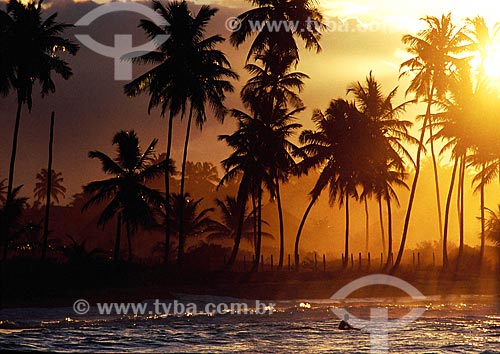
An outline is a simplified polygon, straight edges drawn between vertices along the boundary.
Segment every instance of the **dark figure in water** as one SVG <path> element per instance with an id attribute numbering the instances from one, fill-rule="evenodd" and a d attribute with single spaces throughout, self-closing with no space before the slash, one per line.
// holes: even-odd
<path id="1" fill-rule="evenodd" d="M 339 324 L 338 329 L 343 330 L 352 330 L 356 329 L 348 323 L 349 317 L 349 315 L 345 313 L 344 318 Z"/>

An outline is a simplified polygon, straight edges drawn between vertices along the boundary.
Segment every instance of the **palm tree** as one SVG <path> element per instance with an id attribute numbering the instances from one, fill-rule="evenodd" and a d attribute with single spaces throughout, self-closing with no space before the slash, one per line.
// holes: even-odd
<path id="1" fill-rule="evenodd" d="M 214 208 L 206 208 L 198 211 L 200 204 L 203 200 L 203 198 L 196 200 L 192 198 L 187 192 L 183 198 L 178 194 L 173 193 L 170 197 L 171 211 L 170 215 L 172 223 L 172 231 L 179 236 L 181 226 L 187 237 L 195 237 L 207 232 L 214 221 L 206 214 L 213 212 Z M 181 215 L 183 219 L 180 219 Z"/>
<path id="2" fill-rule="evenodd" d="M 299 59 L 298 48 L 294 37 L 301 38 L 305 43 L 306 49 L 314 49 L 318 53 L 321 49 L 319 42 L 321 35 L 320 31 L 326 27 L 322 22 L 322 15 L 314 2 L 310 0 L 251 0 L 256 7 L 243 13 L 237 17 L 238 23 L 238 28 L 231 34 L 231 43 L 238 48 L 250 36 L 255 35 L 255 38 L 251 46 L 247 57 L 247 61 L 254 55 L 258 55 L 265 51 L 265 47 L 274 48 L 276 53 L 287 53 L 293 57 L 297 63 Z M 275 27 L 276 24 L 281 27 Z"/>
<path id="3" fill-rule="evenodd" d="M 64 179 L 61 172 L 57 172 L 51 169 L 51 176 L 52 174 L 50 189 L 51 198 L 53 198 L 57 204 L 60 202 L 59 197 L 65 198 L 66 189 L 63 185 Z M 47 197 L 48 187 L 47 189 L 48 174 L 47 169 L 43 168 L 36 176 L 37 182 L 35 185 L 34 192 L 35 199 L 40 202 L 45 201 Z"/>
<path id="4" fill-rule="evenodd" d="M 486 119 L 482 117 L 495 117 L 499 114 L 495 103 L 499 97 L 483 83 L 474 85 L 469 67 L 463 67 L 458 71 L 457 80 L 450 85 L 450 93 L 449 98 L 438 101 L 443 109 L 442 113 L 435 115 L 435 119 L 441 128 L 434 137 L 447 140 L 442 152 L 451 150 L 454 163 L 447 200 L 445 212 L 445 223 L 443 245 L 443 270 L 448 268 L 447 244 L 449 211 L 457 169 L 458 169 L 458 194 L 457 198 L 459 218 L 459 231 L 460 239 L 459 256 L 457 260 L 457 267 L 459 266 L 463 252 L 464 244 L 464 212 L 463 195 L 465 176 L 465 171 L 467 162 L 477 167 L 481 167 L 481 171 L 472 182 L 477 183 L 481 196 L 483 248 L 484 250 L 484 185 L 495 176 L 497 167 L 490 168 L 491 164 L 498 158 L 498 135 L 494 127 L 497 123 L 495 119 Z M 480 119 L 482 124 L 477 124 Z"/>
<path id="5" fill-rule="evenodd" d="M 50 93 L 54 93 L 56 88 L 51 73 L 56 73 L 66 80 L 72 76 L 72 71 L 67 62 L 58 56 L 58 52 L 66 52 L 75 56 L 79 48 L 75 43 L 61 36 L 67 28 L 73 27 L 72 25 L 56 22 L 57 12 L 43 20 L 44 15 L 42 5 L 44 0 L 32 1 L 26 5 L 19 0 L 9 0 L 6 10 L 0 10 L 0 94 L 6 96 L 12 91 L 16 91 L 17 99 L 17 110 L 13 136 L 8 179 L 7 198 L 8 203 L 13 197 L 14 174 L 22 107 L 26 105 L 30 112 L 32 107 L 32 93 L 36 80 L 40 84 L 42 97 Z"/>
<path id="6" fill-rule="evenodd" d="M 169 2 L 165 8 L 159 1 L 152 0 L 152 9 L 159 13 L 165 21 L 165 26 L 159 26 L 149 20 L 141 20 L 140 26 L 152 40 L 158 35 L 167 36 L 168 40 L 162 43 L 157 50 L 134 58 L 133 62 L 149 65 L 154 63 L 155 67 L 123 87 L 125 92 L 129 96 L 136 96 L 143 92 L 147 92 L 150 97 L 148 108 L 148 114 L 155 107 L 160 106 L 162 117 L 169 110 L 166 153 L 166 161 L 170 161 L 171 155 L 173 118 L 181 112 L 181 118 L 184 116 L 189 95 L 188 81 L 183 75 L 186 70 L 182 70 L 185 57 L 180 49 L 186 43 L 194 38 L 189 38 L 190 33 L 186 33 L 186 24 L 191 23 L 192 18 L 185 1 L 181 2 L 175 1 Z M 165 264 L 169 264 L 171 226 L 169 217 L 167 216 L 165 228 L 165 254 L 164 258 Z M 169 167 L 165 165 L 164 179 L 166 196 L 170 196 Z M 170 206 L 166 197 L 164 208 L 168 214 Z"/>
<path id="7" fill-rule="evenodd" d="M 194 114 L 196 123 L 201 130 L 207 119 L 206 112 L 206 104 L 210 105 L 217 119 L 222 122 L 226 113 L 226 109 L 223 103 L 225 99 L 225 92 L 233 92 L 233 87 L 227 79 L 238 79 L 238 75 L 230 69 L 230 64 L 223 52 L 215 49 L 216 45 L 224 41 L 221 36 L 217 35 L 205 39 L 203 36 L 210 18 L 214 16 L 218 10 L 207 6 L 202 6 L 197 15 L 185 29 L 190 32 L 192 37 L 187 44 L 191 46 L 187 51 L 185 47 L 186 55 L 183 59 L 185 72 L 184 77 L 189 80 L 189 91 L 190 109 L 185 140 L 181 174 L 180 195 L 184 195 L 186 163 L 192 118 Z M 185 238 L 182 224 L 179 224 L 179 231 L 178 266 L 182 265 Z M 181 208 L 180 220 L 183 220 Z"/>
<path id="8" fill-rule="evenodd" d="M 251 116 L 244 112 L 237 110 L 232 110 L 232 114 L 238 121 L 238 128 L 232 135 L 223 135 L 219 136 L 219 140 L 226 141 L 224 142 L 235 151 L 227 158 L 221 162 L 226 172 L 219 185 L 221 185 L 238 177 L 242 178 L 238 190 L 237 200 L 240 212 L 238 226 L 232 253 L 226 266 L 228 268 L 232 266 L 235 260 L 237 255 L 242 234 L 246 204 L 250 195 L 256 203 L 254 209 L 256 221 L 256 240 L 255 244 L 256 252 L 255 262 L 252 271 L 257 269 L 260 258 L 260 251 L 262 232 L 262 218 L 261 214 L 262 202 L 262 190 L 263 182 L 270 187 L 273 182 L 266 169 L 265 158 L 267 153 L 265 143 L 269 140 L 266 140 L 265 136 L 268 129 L 261 119 Z"/>
<path id="9" fill-rule="evenodd" d="M 18 136 L 22 105 L 26 104 L 30 112 L 32 105 L 32 95 L 33 87 L 36 81 L 40 82 L 42 96 L 55 92 L 55 85 L 52 79 L 52 72 L 58 74 L 66 80 L 72 76 L 72 71 L 66 62 L 57 56 L 57 52 L 67 52 L 75 56 L 79 47 L 71 41 L 60 36 L 66 29 L 74 26 L 68 24 L 56 22 L 57 13 L 43 20 L 43 11 L 42 6 L 43 0 L 35 1 L 25 4 L 17 0 L 10 0 L 5 11 L 0 11 L 0 21 L 3 49 L 0 53 L 2 54 L 2 81 L 0 85 L 2 94 L 7 95 L 12 90 L 16 91 L 18 105 L 10 165 L 8 195 L 11 195 Z"/>
<path id="10" fill-rule="evenodd" d="M 132 257 L 131 235 L 137 231 L 139 227 L 148 228 L 156 224 L 156 208 L 160 208 L 164 203 L 161 193 L 145 186 L 147 182 L 162 175 L 165 170 L 166 160 L 159 163 L 153 164 L 154 150 L 158 140 L 154 138 L 145 151 L 141 151 L 138 138 L 134 131 L 121 131 L 114 135 L 112 144 L 117 146 L 117 154 L 115 160 L 104 153 L 99 151 L 89 151 L 89 157 L 98 159 L 102 165 L 103 172 L 114 177 L 104 180 L 92 182 L 84 186 L 84 192 L 91 196 L 81 210 L 84 211 L 93 205 L 100 204 L 105 201 L 111 200 L 104 209 L 98 221 L 98 225 L 104 225 L 117 214 L 118 221 L 117 234 L 115 244 L 115 262 L 119 254 L 121 229 L 121 223 L 125 223 L 128 243 L 128 251 L 129 261 Z M 174 171 L 170 161 L 168 170 L 170 174 Z"/>
<path id="11" fill-rule="evenodd" d="M 412 74 L 413 78 L 406 93 L 414 93 L 417 99 L 422 98 L 426 103 L 427 108 L 423 120 L 415 164 L 415 172 L 410 193 L 400 246 L 396 261 L 391 271 L 393 272 L 399 267 L 404 250 L 420 169 L 421 156 L 424 146 L 424 139 L 427 129 L 432 138 L 433 134 L 432 129 L 431 112 L 435 99 L 441 97 L 447 92 L 451 76 L 453 76 L 456 68 L 461 66 L 467 58 L 458 57 L 471 48 L 468 38 L 462 29 L 457 27 L 452 23 L 451 14 L 443 15 L 439 18 L 430 16 L 421 19 L 427 23 L 427 28 L 418 32 L 417 36 L 405 35 L 402 40 L 404 44 L 408 46 L 407 51 L 415 56 L 401 64 L 402 76 Z M 430 138 L 433 163 L 440 236 L 443 238 L 443 232 L 437 163 L 434 150 L 433 139 Z"/>
<path id="12" fill-rule="evenodd" d="M 497 212 L 487 208 L 486 209 L 489 215 L 488 219 L 486 223 L 486 232 L 487 238 L 495 244 L 495 246 L 500 247 L 500 204 Z"/>
<path id="13" fill-rule="evenodd" d="M 405 168 L 403 158 L 413 161 L 411 156 L 403 144 L 404 142 L 417 143 L 419 142 L 408 133 L 408 129 L 413 125 L 410 121 L 402 120 L 398 117 L 405 111 L 407 105 L 414 101 L 408 101 L 394 107 L 392 101 L 397 93 L 397 87 L 390 91 L 386 97 L 383 93 L 382 87 L 370 71 L 364 83 L 356 82 L 350 85 L 347 90 L 347 94 L 352 93 L 355 98 L 355 103 L 359 110 L 377 125 L 391 146 L 397 154 L 393 153 L 390 160 L 386 162 L 387 169 L 381 165 L 379 170 L 384 172 L 373 186 L 373 190 L 370 190 L 370 186 L 364 186 L 366 192 L 362 196 L 365 202 L 366 219 L 367 223 L 366 228 L 366 247 L 368 252 L 368 211 L 366 203 L 367 198 L 373 193 L 377 196 L 381 221 L 382 237 L 383 246 L 385 250 L 384 232 L 382 214 L 382 199 L 386 199 L 388 212 L 389 224 L 389 237 L 388 241 L 389 247 L 388 254 L 390 258 L 392 251 L 392 221 L 390 203 L 390 198 L 395 197 L 397 202 L 397 197 L 391 186 L 392 182 L 402 186 L 406 186 L 403 180 Z"/>
<path id="14" fill-rule="evenodd" d="M 208 233 L 208 240 L 214 240 L 229 239 L 234 240 L 238 229 L 239 217 L 240 210 L 238 204 L 237 199 L 233 197 L 228 196 L 223 200 L 217 198 L 215 201 L 220 211 L 221 221 L 214 221 L 209 227 L 207 231 Z M 255 215 L 255 211 L 248 213 L 245 209 L 245 214 L 242 229 L 242 237 L 252 243 L 254 239 L 254 223 L 256 220 Z M 271 234 L 263 231 L 262 236 L 264 237 L 273 238 Z M 261 223 L 268 224 L 264 219 Z"/>
<path id="15" fill-rule="evenodd" d="M 184 195 L 185 173 L 190 132 L 193 115 L 200 130 L 207 119 L 205 107 L 208 103 L 213 110 L 217 119 L 223 121 L 226 110 L 223 104 L 225 97 L 225 92 L 230 92 L 234 89 L 226 78 L 238 79 L 238 76 L 230 68 L 230 64 L 223 53 L 214 47 L 225 40 L 219 35 L 204 38 L 206 27 L 218 10 L 207 6 L 202 6 L 194 18 L 188 10 L 186 1 L 169 3 L 166 8 L 157 1 L 153 1 L 153 9 L 162 15 L 167 22 L 163 29 L 148 20 L 141 21 L 141 26 L 151 38 L 160 33 L 169 35 L 169 39 L 160 47 L 160 52 L 148 53 L 135 60 L 144 63 L 157 63 L 157 67 L 125 86 L 126 93 L 133 96 L 155 81 L 159 85 L 149 89 L 151 96 L 158 100 L 154 105 L 173 99 L 164 95 L 177 95 L 179 102 L 178 107 L 170 105 L 171 116 L 168 127 L 174 115 L 181 109 L 183 116 L 188 99 L 190 106 L 181 173 L 180 195 Z M 178 265 L 182 264 L 184 246 L 184 232 L 180 225 L 179 234 Z M 167 158 L 170 158 L 171 130 L 169 127 L 169 140 L 167 150 Z M 170 233 L 169 217 L 167 217 L 166 233 Z M 166 194 L 170 194 L 166 179 Z M 166 102 L 163 103 L 163 110 L 166 110 Z M 165 87 L 172 86 L 172 92 Z"/>

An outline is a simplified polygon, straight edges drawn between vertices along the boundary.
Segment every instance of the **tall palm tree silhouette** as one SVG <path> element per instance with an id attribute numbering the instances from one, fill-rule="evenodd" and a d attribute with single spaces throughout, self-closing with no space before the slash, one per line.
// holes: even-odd
<path id="1" fill-rule="evenodd" d="M 51 191 L 51 197 L 54 199 L 56 203 L 60 202 L 59 197 L 65 198 L 66 189 L 63 185 L 64 179 L 61 172 L 57 172 L 53 170 L 51 172 L 52 175 L 50 191 Z M 48 190 L 47 185 L 48 177 L 48 173 L 47 169 L 43 168 L 36 176 L 37 182 L 34 188 L 34 195 L 36 200 L 40 202 L 46 200 Z"/>
<path id="2" fill-rule="evenodd" d="M 115 244 L 114 259 L 118 260 L 120 249 L 121 223 L 125 223 L 128 245 L 128 258 L 132 260 L 132 252 L 131 237 L 140 227 L 147 228 L 156 225 L 157 209 L 165 203 L 159 191 L 148 188 L 145 184 L 163 174 L 165 170 L 166 160 L 153 165 L 154 157 L 154 149 L 158 140 L 154 139 L 145 150 L 141 151 L 138 138 L 134 131 L 120 131 L 113 137 L 113 143 L 117 148 L 117 155 L 114 159 L 99 151 L 89 151 L 89 157 L 98 159 L 102 165 L 103 172 L 114 177 L 103 180 L 91 182 L 84 186 L 84 192 L 90 195 L 90 199 L 82 206 L 82 212 L 92 206 L 109 200 L 98 221 L 98 225 L 104 225 L 117 214 L 118 223 Z M 169 174 L 173 172 L 173 167 L 170 160 L 168 167 Z"/>
<path id="3" fill-rule="evenodd" d="M 148 64 L 153 63 L 158 65 L 154 68 L 125 86 L 125 92 L 129 95 L 135 95 L 147 89 L 151 95 L 150 108 L 162 104 L 162 115 L 168 107 L 170 111 L 167 150 L 167 159 L 170 158 L 172 131 L 172 118 L 180 112 L 183 118 L 189 100 L 190 105 L 181 173 L 181 186 L 180 194 L 184 195 L 185 171 L 190 133 L 193 114 L 197 125 L 201 129 L 207 119 L 205 105 L 210 105 L 217 119 L 222 121 L 226 112 L 223 102 L 225 98 L 225 92 L 230 92 L 234 89 L 227 79 L 235 79 L 239 77 L 230 69 L 230 65 L 223 52 L 214 48 L 225 40 L 219 35 L 204 38 L 206 27 L 211 19 L 218 10 L 207 6 L 202 6 L 197 15 L 193 17 L 187 6 L 187 2 L 171 2 L 165 7 L 157 1 L 153 1 L 153 9 L 162 15 L 166 22 L 166 26 L 160 27 L 148 20 L 141 20 L 141 26 L 152 39 L 159 34 L 165 34 L 170 37 L 160 46 L 159 51 L 148 53 L 133 60 Z M 179 234 L 178 265 L 182 264 L 184 246 L 184 232 L 180 225 Z M 168 254 L 168 242 L 170 231 L 170 218 L 166 217 L 166 254 Z M 166 194 L 171 194 L 167 175 L 165 180 Z"/>
<path id="4" fill-rule="evenodd" d="M 378 200 L 382 231 L 383 229 L 382 209 L 382 199 L 386 199 L 388 218 L 388 262 L 392 252 L 392 221 L 390 200 L 393 196 L 397 203 L 399 203 L 395 192 L 391 185 L 396 184 L 402 186 L 406 186 L 403 180 L 405 176 L 404 172 L 405 168 L 403 159 L 407 159 L 413 163 L 412 157 L 405 147 L 404 143 L 409 143 L 418 144 L 418 140 L 412 137 L 407 130 L 413 125 L 409 121 L 400 119 L 401 114 L 404 112 L 408 104 L 415 101 L 408 101 L 396 106 L 393 105 L 393 100 L 397 93 L 397 87 L 391 90 L 386 97 L 382 91 L 382 87 L 370 71 L 364 83 L 356 82 L 350 85 L 347 90 L 347 94 L 351 93 L 355 98 L 355 103 L 359 110 L 378 126 L 379 131 L 381 131 L 393 150 L 388 161 L 386 163 L 387 169 L 382 166 L 377 167 L 382 173 L 375 178 L 375 183 L 371 180 L 367 182 L 371 185 L 364 186 L 364 192 L 361 197 L 365 200 L 372 195 L 375 195 Z M 382 232 L 382 241 L 385 256 L 385 247 L 384 232 Z M 368 232 L 367 234 L 366 244 L 368 245 Z"/>
<path id="5" fill-rule="evenodd" d="M 296 62 L 299 60 L 299 51 L 294 37 L 298 37 L 304 41 L 306 49 L 315 49 L 318 53 L 321 49 L 319 42 L 321 35 L 321 30 L 326 27 L 322 22 L 323 18 L 319 10 L 314 2 L 310 0 L 251 0 L 256 7 L 245 12 L 237 17 L 238 27 L 231 35 L 231 43 L 238 48 L 250 36 L 255 35 L 255 38 L 251 46 L 247 57 L 247 61 L 254 55 L 259 55 L 266 51 L 266 48 L 274 48 L 277 53 L 286 53 L 292 56 Z"/>
<path id="6" fill-rule="evenodd" d="M 20 0 L 9 0 L 5 10 L 0 10 L 0 94 L 6 96 L 13 90 L 17 96 L 17 107 L 9 169 L 7 196 L 7 203 L 13 196 L 14 175 L 22 106 L 26 105 L 30 112 L 32 107 L 32 93 L 37 80 L 40 85 L 42 97 L 50 93 L 54 93 L 56 89 L 52 76 L 53 72 L 66 80 L 72 76 L 72 71 L 67 62 L 58 56 L 58 52 L 66 52 L 75 56 L 79 48 L 76 44 L 62 36 L 66 29 L 73 26 L 56 21 L 57 13 L 51 15 L 44 19 L 43 0 L 33 1 L 25 5 Z"/>
<path id="7" fill-rule="evenodd" d="M 219 140 L 225 141 L 234 151 L 229 157 L 222 161 L 222 165 L 225 169 L 226 173 L 221 180 L 221 185 L 239 176 L 241 179 L 238 191 L 237 199 L 239 211 L 239 220 L 233 248 L 231 255 L 226 266 L 228 268 L 232 266 L 237 256 L 243 230 L 246 204 L 250 195 L 256 202 L 256 206 L 254 210 L 256 220 L 257 236 L 255 244 L 256 255 L 252 271 L 256 270 L 259 263 L 262 232 L 262 217 L 261 213 L 262 205 L 262 184 L 272 185 L 272 181 L 265 167 L 264 158 L 266 153 L 264 133 L 266 128 L 261 120 L 246 113 L 238 110 L 232 110 L 232 114 L 238 121 L 238 128 L 232 135 L 223 135 L 219 136 Z"/>
<path id="8" fill-rule="evenodd" d="M 397 258 L 391 272 L 396 271 L 400 264 L 404 251 L 415 194 L 420 171 L 420 162 L 424 144 L 424 139 L 427 129 L 432 138 L 432 107 L 436 98 L 443 97 L 449 86 L 450 78 L 455 72 L 455 68 L 460 67 L 467 59 L 463 54 L 471 49 L 469 39 L 461 28 L 457 28 L 452 22 L 451 13 L 438 17 L 428 16 L 422 19 L 427 24 L 427 28 L 418 32 L 416 36 L 410 35 L 404 35 L 402 41 L 408 46 L 407 51 L 414 56 L 400 65 L 402 75 L 414 75 L 406 93 L 414 93 L 417 99 L 423 98 L 427 106 L 423 122 L 415 161 L 416 165 L 401 240 Z M 439 225 L 439 231 L 442 239 L 443 232 L 437 163 L 434 150 L 433 139 L 430 139 L 433 164 Z"/>

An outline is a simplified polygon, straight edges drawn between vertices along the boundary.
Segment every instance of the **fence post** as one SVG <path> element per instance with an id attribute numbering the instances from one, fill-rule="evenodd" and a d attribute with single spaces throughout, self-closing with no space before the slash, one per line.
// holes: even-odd
<path id="1" fill-rule="evenodd" d="M 417 263 L 419 269 L 421 264 L 420 259 L 420 252 L 418 252 L 417 257 Z"/>
<path id="2" fill-rule="evenodd" d="M 371 263 L 371 255 L 369 251 L 368 253 L 368 269 L 370 267 Z"/>
<path id="3" fill-rule="evenodd" d="M 363 267 L 362 266 L 362 256 L 360 251 L 359 253 L 359 268 Z"/>
<path id="4" fill-rule="evenodd" d="M 380 265 L 383 266 L 383 253 L 381 253 L 380 256 Z"/>
<path id="5" fill-rule="evenodd" d="M 317 254 L 315 251 L 314 256 L 314 270 L 316 273 L 317 269 Z"/>
<path id="6" fill-rule="evenodd" d="M 323 272 L 326 272 L 326 257 L 324 253 L 323 256 Z"/>
<path id="7" fill-rule="evenodd" d="M 353 252 L 352 254 L 351 252 L 351 268 L 353 268 L 354 264 Z"/>

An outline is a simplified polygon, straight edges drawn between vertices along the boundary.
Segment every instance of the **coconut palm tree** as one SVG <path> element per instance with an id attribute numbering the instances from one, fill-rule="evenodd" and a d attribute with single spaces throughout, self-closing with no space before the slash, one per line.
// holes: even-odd
<path id="1" fill-rule="evenodd" d="M 99 204 L 106 201 L 110 201 L 104 209 L 97 224 L 103 226 L 117 214 L 118 221 L 117 234 L 115 244 L 115 257 L 119 256 L 121 223 L 125 223 L 128 243 L 128 252 L 129 260 L 132 259 L 131 235 L 137 231 L 139 227 L 148 228 L 156 224 L 157 209 L 163 205 L 164 201 L 161 195 L 157 190 L 151 189 L 146 186 L 147 182 L 162 175 L 165 170 L 166 161 L 154 164 L 154 149 L 158 140 L 154 138 L 145 151 L 141 151 L 138 137 L 134 131 L 119 131 L 114 137 L 112 142 L 117 148 L 116 158 L 112 158 L 100 151 L 89 151 L 89 157 L 98 159 L 102 165 L 103 172 L 114 177 L 104 180 L 91 182 L 84 186 L 84 192 L 90 195 L 90 199 L 84 204 L 82 211 L 86 210 L 91 206 Z M 168 171 L 172 173 L 173 167 L 170 161 Z"/>
<path id="2" fill-rule="evenodd" d="M 496 245 L 494 246 L 500 247 L 500 206 L 499 204 L 498 211 L 496 212 L 490 209 L 486 209 L 489 215 L 488 219 L 486 223 L 486 234 L 488 239 Z"/>
<path id="3" fill-rule="evenodd" d="M 234 240 L 237 230 L 238 230 L 239 216 L 240 211 L 237 200 L 235 197 L 226 196 L 225 200 L 217 199 L 215 200 L 216 204 L 220 211 L 221 221 L 215 221 L 208 227 L 208 240 L 214 241 L 215 240 L 227 239 Z M 242 237 L 252 244 L 254 240 L 254 224 L 256 220 L 255 215 L 255 210 L 248 213 L 246 209 L 242 230 Z M 274 238 L 271 234 L 266 232 L 262 232 L 262 237 Z M 266 221 L 262 220 L 262 224 L 269 225 Z"/>
<path id="4" fill-rule="evenodd" d="M 75 56 L 79 48 L 76 44 L 62 36 L 65 30 L 73 26 L 68 24 L 56 22 L 57 13 L 51 15 L 44 19 L 43 0 L 33 1 L 26 4 L 19 0 L 9 0 L 5 10 L 0 10 L 0 94 L 6 96 L 13 90 L 17 96 L 17 110 L 14 128 L 10 161 L 7 192 L 7 202 L 13 197 L 14 173 L 22 108 L 25 104 L 30 112 L 32 107 L 32 94 L 36 81 L 40 84 L 42 97 L 50 93 L 55 93 L 56 87 L 52 76 L 53 72 L 66 80 L 72 76 L 72 71 L 67 62 L 57 55 L 61 52 L 66 52 Z"/>
<path id="5" fill-rule="evenodd" d="M 470 48 L 470 41 L 462 28 L 458 28 L 452 23 L 451 14 L 444 15 L 440 18 L 429 16 L 422 19 L 428 27 L 418 32 L 416 36 L 408 35 L 403 36 L 402 42 L 408 46 L 407 50 L 413 57 L 401 64 L 400 68 L 402 72 L 401 76 L 412 75 L 412 80 L 406 94 L 414 92 L 416 99 L 423 99 L 427 106 L 422 125 L 415 163 L 415 172 L 410 193 L 408 205 L 404 223 L 401 241 L 396 261 L 392 269 L 392 273 L 399 267 L 404 251 L 415 194 L 420 171 L 420 161 L 424 146 L 424 139 L 427 129 L 431 137 L 433 136 L 432 127 L 432 107 L 436 98 L 442 97 L 447 92 L 450 80 L 455 73 L 455 69 L 468 59 L 464 55 Z M 430 139 L 431 152 L 433 163 L 439 226 L 439 231 L 442 239 L 443 232 L 437 163 L 434 150 L 433 139 Z"/>
<path id="6" fill-rule="evenodd" d="M 50 189 L 51 197 L 55 200 L 56 204 L 60 202 L 59 197 L 65 198 L 66 189 L 63 185 L 64 179 L 61 172 L 57 172 L 51 169 L 51 174 L 52 176 Z M 47 189 L 48 174 L 47 169 L 43 168 L 36 176 L 37 182 L 35 185 L 34 192 L 35 199 L 40 202 L 44 201 L 47 196 L 48 187 Z"/>
<path id="7" fill-rule="evenodd" d="M 254 55 L 258 55 L 265 51 L 265 47 L 276 48 L 275 51 L 279 53 L 289 53 L 297 62 L 299 59 L 298 47 L 295 41 L 295 37 L 302 39 L 305 43 L 305 49 L 314 49 L 318 53 L 321 49 L 319 42 L 321 35 L 320 31 L 326 27 L 322 22 L 322 15 L 314 2 L 310 0 L 251 0 L 256 7 L 245 12 L 237 17 L 238 28 L 234 30 L 231 36 L 231 43 L 237 47 L 247 40 L 250 36 L 255 35 L 255 38 L 251 46 L 247 57 L 247 61 Z"/>
<path id="8" fill-rule="evenodd" d="M 55 92 L 55 84 L 52 78 L 52 73 L 56 73 L 66 80 L 72 76 L 72 71 L 67 63 L 56 54 L 60 52 L 67 52 L 73 55 L 77 53 L 78 47 L 75 43 L 61 36 L 67 28 L 73 27 L 72 25 L 56 22 L 57 12 L 43 20 L 44 15 L 42 7 L 43 0 L 33 1 L 26 4 L 18 0 L 9 0 L 5 11 L 0 11 L 0 24 L 3 48 L 1 52 L 2 74 L 1 91 L 3 95 L 9 94 L 11 90 L 16 91 L 18 104 L 10 165 L 8 195 L 10 195 L 12 189 L 19 128 L 22 107 L 25 103 L 30 111 L 32 107 L 32 94 L 34 86 L 37 80 L 41 86 L 41 92 L 42 96 Z"/>
<path id="9" fill-rule="evenodd" d="M 260 252 L 262 233 L 262 217 L 261 213 L 262 205 L 262 193 L 263 183 L 269 186 L 272 185 L 272 179 L 267 172 L 265 161 L 265 157 L 267 153 L 265 145 L 266 139 L 264 138 L 267 128 L 261 119 L 251 116 L 244 112 L 237 110 L 232 110 L 232 114 L 238 121 L 238 128 L 232 135 L 223 135 L 219 136 L 219 140 L 226 141 L 224 142 L 235 151 L 227 158 L 221 162 L 226 172 L 220 183 L 221 185 L 238 177 L 242 178 L 238 190 L 237 200 L 240 212 L 239 217 L 238 227 L 232 252 L 226 267 L 228 268 L 233 265 L 237 255 L 242 234 L 246 204 L 249 196 L 252 196 L 252 200 L 256 200 L 256 206 L 254 209 L 256 221 L 256 240 L 255 244 L 256 254 L 255 260 L 252 271 L 257 269 L 260 259 Z"/>
<path id="10" fill-rule="evenodd" d="M 347 94 L 353 94 L 355 98 L 355 103 L 360 111 L 376 124 L 377 124 L 394 151 L 399 154 L 392 154 L 391 160 L 386 162 L 388 168 L 381 166 L 380 170 L 388 173 L 382 175 L 380 181 L 373 185 L 374 190 L 370 190 L 369 186 L 365 186 L 365 192 L 362 196 L 365 202 L 366 218 L 367 222 L 366 229 L 366 247 L 368 252 L 368 212 L 366 202 L 367 198 L 372 194 L 376 195 L 379 205 L 379 211 L 381 220 L 382 238 L 383 247 L 385 247 L 384 232 L 382 214 L 382 199 L 386 199 L 388 210 L 388 217 L 391 218 L 390 211 L 390 198 L 395 195 L 390 183 L 396 183 L 400 185 L 405 185 L 403 180 L 405 167 L 402 159 L 407 159 L 412 162 L 414 161 L 403 143 L 418 144 L 418 141 L 409 134 L 408 130 L 412 125 L 410 121 L 400 119 L 400 115 L 404 112 L 408 104 L 415 101 L 407 101 L 395 107 L 392 102 L 397 92 L 397 87 L 392 90 L 386 97 L 382 91 L 382 87 L 370 71 L 364 83 L 358 82 L 352 83 L 347 90 Z M 389 224 L 389 257 L 392 252 L 392 226 Z"/>
<path id="11" fill-rule="evenodd" d="M 178 194 L 173 193 L 170 197 L 171 211 L 170 215 L 172 223 L 171 224 L 173 233 L 179 235 L 181 224 L 186 236 L 191 237 L 195 237 L 207 232 L 214 221 L 207 215 L 215 210 L 212 208 L 206 208 L 199 211 L 200 204 L 203 200 L 203 198 L 196 200 L 192 198 L 187 192 L 183 198 Z M 182 215 L 183 219 L 179 220 Z"/>
<path id="12" fill-rule="evenodd" d="M 170 161 L 172 144 L 173 119 L 180 113 L 182 118 L 185 114 L 189 93 L 188 81 L 185 76 L 184 64 L 185 56 L 181 49 L 188 42 L 194 40 L 186 30 L 186 26 L 192 22 L 192 17 L 185 1 L 181 2 L 173 1 L 164 6 L 158 1 L 152 0 L 152 8 L 161 15 L 165 22 L 162 27 L 149 20 L 141 20 L 140 26 L 152 40 L 160 35 L 169 38 L 160 45 L 158 49 L 132 59 L 133 62 L 148 65 L 155 65 L 154 67 L 131 82 L 124 86 L 124 92 L 129 96 L 136 96 L 144 92 L 148 93 L 150 97 L 148 108 L 148 114 L 155 107 L 160 106 L 162 117 L 169 110 L 167 134 L 166 161 Z M 165 254 L 164 258 L 165 264 L 169 264 L 171 224 L 167 216 L 165 228 Z M 170 195 L 169 171 L 165 169 L 164 178 L 166 196 Z M 166 197 L 164 206 L 167 213 L 170 206 Z M 188 48 L 192 47 L 190 42 Z M 165 164 L 166 169 L 170 168 Z"/>
<path id="13" fill-rule="evenodd" d="M 157 67 L 125 86 L 126 94 L 134 95 L 152 84 L 152 78 L 159 85 L 149 89 L 151 97 L 158 100 L 154 105 L 166 100 L 165 94 L 178 96 L 179 103 L 175 108 L 170 104 L 171 117 L 169 121 L 169 127 L 174 116 L 180 109 L 183 116 L 188 100 L 190 105 L 181 173 L 180 195 L 184 195 L 185 171 L 192 118 L 195 117 L 196 124 L 201 129 L 207 119 L 205 106 L 209 104 L 215 114 L 216 118 L 222 121 L 226 112 L 223 102 L 225 98 L 225 92 L 230 92 L 234 89 L 227 79 L 235 79 L 239 77 L 230 69 L 230 65 L 223 52 L 214 48 L 225 40 L 219 35 L 204 38 L 206 27 L 218 10 L 207 6 L 202 6 L 197 15 L 193 17 L 189 11 L 186 2 L 172 2 L 165 7 L 157 1 L 153 1 L 153 9 L 162 15 L 167 24 L 162 28 L 147 20 L 141 21 L 141 26 L 151 38 L 160 33 L 169 35 L 168 40 L 161 46 L 159 52 L 148 53 L 134 60 L 139 62 L 160 64 Z M 183 257 L 184 233 L 180 225 L 179 234 L 178 264 L 181 265 Z M 167 218 L 166 233 L 170 232 L 169 218 Z M 168 84 L 172 86 L 173 91 L 164 92 Z M 169 128 L 169 141 L 167 145 L 171 146 L 171 129 Z M 167 102 L 163 102 L 162 114 L 166 107 Z M 156 89 L 157 93 L 153 93 L 152 89 Z M 167 159 L 170 151 L 168 146 Z M 171 193 L 168 187 L 167 195 Z M 166 189 L 168 183 L 166 178 Z"/>

